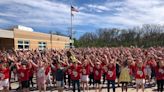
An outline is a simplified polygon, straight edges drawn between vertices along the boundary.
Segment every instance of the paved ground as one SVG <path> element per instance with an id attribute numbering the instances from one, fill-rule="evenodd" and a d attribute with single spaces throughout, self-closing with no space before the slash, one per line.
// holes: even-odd
<path id="1" fill-rule="evenodd" d="M 145 92 L 157 92 L 155 91 L 156 87 L 151 87 L 153 88 L 145 88 Z M 17 82 L 15 83 L 10 84 L 12 85 L 12 89 L 16 89 L 18 87 L 18 83 Z M 130 88 L 129 87 L 128 92 L 136 92 L 136 89 L 134 88 Z M 107 89 L 104 87 L 107 85 L 103 85 L 103 87 L 102 92 L 107 92 Z M 52 91 L 50 91 L 50 89 L 47 91 L 45 92 L 58 92 L 54 89 L 56 88 L 52 89 Z M 119 87 L 120 88 L 116 88 L 116 92 L 121 92 L 121 88 Z M 95 92 L 93 88 L 92 87 L 90 91 L 89 89 L 89 92 Z M 64 89 L 66 90 L 63 92 L 73 92 L 70 90 Z M 14 90 L 9 91 L 12 92 L 17 92 L 19 91 Z M 35 91 L 30 91 L 33 92 L 38 92 L 38 90 L 33 90 Z M 141 90 L 138 92 L 143 92 Z M 112 90 L 110 91 L 112 92 Z M 0 90 L 0 92 L 1 92 L 1 91 Z"/>
<path id="2" fill-rule="evenodd" d="M 11 86 L 13 90 L 9 91 L 12 92 L 20 92 L 13 89 L 19 88 L 18 87 L 18 82 L 14 82 L 14 80 L 12 80 L 13 82 L 11 85 Z M 150 88 L 145 88 L 145 92 L 157 92 L 155 91 L 156 87 L 152 87 Z M 129 86 L 128 92 L 136 92 L 135 86 L 133 87 L 131 87 Z M 102 88 L 103 86 L 102 92 L 107 92 L 107 90 L 106 85 L 102 85 Z M 116 92 L 121 92 L 121 88 L 119 86 L 117 89 L 116 87 Z M 58 92 L 54 89 L 56 88 L 53 88 L 52 91 L 50 91 L 50 89 L 48 89 L 48 91 L 45 92 L 49 92 Z M 94 89 L 95 88 L 90 87 L 91 89 L 87 92 L 95 92 Z M 65 91 L 63 92 L 73 92 L 71 90 L 65 89 Z M 35 88 L 34 91 L 29 91 L 32 92 L 38 92 L 37 88 L 36 90 Z M 0 92 L 1 92 L 2 88 L 0 88 Z M 142 90 L 139 90 L 139 92 L 142 92 Z M 36 83 L 34 86 L 36 87 Z M 112 91 L 113 90 L 109 91 L 112 92 Z M 82 90 L 81 92 L 83 92 Z M 35 79 L 34 80 L 35 82 Z M 116 86 L 117 86 L 117 85 L 116 84 Z"/>

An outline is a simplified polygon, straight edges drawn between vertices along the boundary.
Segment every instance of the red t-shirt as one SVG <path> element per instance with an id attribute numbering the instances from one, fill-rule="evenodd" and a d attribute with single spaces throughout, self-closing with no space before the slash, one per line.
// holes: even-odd
<path id="1" fill-rule="evenodd" d="M 57 68 L 57 64 L 53 64 L 54 68 L 52 68 L 52 72 L 56 72 Z"/>
<path id="2" fill-rule="evenodd" d="M 25 81 L 29 80 L 30 73 L 29 75 L 30 71 L 30 69 L 26 69 L 20 68 L 18 71 L 18 72 L 20 75 L 19 74 L 20 78 L 20 81 Z"/>
<path id="3" fill-rule="evenodd" d="M 102 69 L 102 73 L 106 73 L 106 70 L 103 68 Z M 105 66 L 105 63 L 102 62 L 101 65 L 101 67 L 103 67 Z"/>
<path id="4" fill-rule="evenodd" d="M 135 65 L 131 65 L 127 68 L 129 68 L 129 71 L 130 75 L 135 75 L 135 70 L 136 66 Z"/>
<path id="5" fill-rule="evenodd" d="M 71 68 L 71 79 L 74 80 L 79 80 L 81 76 L 80 77 L 81 71 L 81 66 L 76 66 L 78 67 L 72 66 L 71 66 L 70 70 Z"/>
<path id="6" fill-rule="evenodd" d="M 160 68 L 159 67 L 155 67 L 156 79 L 159 80 L 164 80 L 164 67 Z"/>
<path id="7" fill-rule="evenodd" d="M 94 75 L 94 80 L 101 80 L 102 73 L 103 73 L 101 65 L 100 68 L 94 67 L 94 71 L 93 69 Z"/>
<path id="8" fill-rule="evenodd" d="M 32 77 L 34 73 L 34 68 L 32 67 L 29 72 L 29 76 Z"/>
<path id="9" fill-rule="evenodd" d="M 90 73 L 90 65 L 89 64 L 87 65 L 82 67 L 82 75 L 89 75 Z"/>
<path id="10" fill-rule="evenodd" d="M 112 66 L 114 67 L 109 68 L 111 67 L 107 67 L 106 78 L 108 80 L 115 80 L 116 78 L 116 66 Z"/>
<path id="11" fill-rule="evenodd" d="M 9 79 L 10 76 L 10 72 L 9 68 L 5 68 L 7 69 L 0 70 L 0 80 Z"/>
<path id="12" fill-rule="evenodd" d="M 49 73 L 51 68 L 52 67 L 48 66 L 45 71 L 45 72 L 46 77 Z"/>
<path id="13" fill-rule="evenodd" d="M 140 70 L 137 66 L 135 69 L 135 78 L 138 79 L 145 79 L 145 75 L 144 68 L 143 66 Z"/>
<path id="14" fill-rule="evenodd" d="M 62 64 L 62 68 L 63 66 L 64 68 L 68 66 L 67 64 Z M 63 73 L 68 74 L 68 69 Z"/>

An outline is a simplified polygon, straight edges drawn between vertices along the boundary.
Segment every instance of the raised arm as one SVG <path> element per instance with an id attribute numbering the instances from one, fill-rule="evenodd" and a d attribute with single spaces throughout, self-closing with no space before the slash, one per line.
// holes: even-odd
<path id="1" fill-rule="evenodd" d="M 39 66 L 36 64 L 31 60 L 29 61 L 32 65 L 33 66 L 37 68 Z"/>
<path id="2" fill-rule="evenodd" d="M 102 62 L 100 59 L 96 58 L 96 59 L 99 63 L 103 63 Z"/>
<path id="3" fill-rule="evenodd" d="M 92 67 L 94 67 L 94 65 L 90 58 L 87 58 Z"/>
<path id="4" fill-rule="evenodd" d="M 80 64 L 82 64 L 81 61 L 80 62 L 77 58 L 76 61 Z"/>
<path id="5" fill-rule="evenodd" d="M 106 54 L 105 56 L 104 54 L 104 57 L 107 65 L 109 62 L 109 61 Z"/>
<path id="6" fill-rule="evenodd" d="M 15 63 L 17 69 L 19 70 L 20 69 L 19 64 L 21 63 Z"/>

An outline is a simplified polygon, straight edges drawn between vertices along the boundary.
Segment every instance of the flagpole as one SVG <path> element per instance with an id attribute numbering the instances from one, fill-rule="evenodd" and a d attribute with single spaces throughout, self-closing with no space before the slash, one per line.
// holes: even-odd
<path id="1" fill-rule="evenodd" d="M 70 39 L 71 39 L 70 48 L 74 47 L 73 46 L 73 41 L 72 43 L 73 39 L 73 20 L 72 11 L 71 7 L 72 9 L 72 0 L 71 3 L 70 11 L 71 15 L 70 13 L 71 19 L 71 25 L 70 32 L 71 30 Z"/>

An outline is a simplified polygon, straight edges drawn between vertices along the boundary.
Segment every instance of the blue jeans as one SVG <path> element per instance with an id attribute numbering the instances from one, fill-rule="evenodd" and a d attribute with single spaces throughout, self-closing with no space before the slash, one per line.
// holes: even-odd
<path id="1" fill-rule="evenodd" d="M 78 92 L 80 92 L 80 81 L 78 80 L 72 80 L 73 86 L 72 84 L 73 88 L 73 92 L 75 92 L 76 88 L 76 84 L 77 86 Z"/>
<path id="2" fill-rule="evenodd" d="M 108 92 L 110 92 L 110 84 L 112 84 L 113 92 L 115 92 L 115 80 L 107 80 L 107 86 Z"/>

